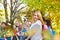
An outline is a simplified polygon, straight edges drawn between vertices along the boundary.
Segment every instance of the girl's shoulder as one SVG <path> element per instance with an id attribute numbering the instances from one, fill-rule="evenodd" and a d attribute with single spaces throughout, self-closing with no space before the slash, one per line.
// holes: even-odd
<path id="1" fill-rule="evenodd" d="M 36 24 L 42 25 L 42 24 L 40 20 L 37 20 Z"/>

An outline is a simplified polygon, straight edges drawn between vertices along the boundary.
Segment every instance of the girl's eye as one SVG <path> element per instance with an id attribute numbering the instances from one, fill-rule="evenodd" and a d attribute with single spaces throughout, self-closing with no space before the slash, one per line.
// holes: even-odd
<path id="1" fill-rule="evenodd" d="M 38 15 L 33 15 L 36 16 Z"/>

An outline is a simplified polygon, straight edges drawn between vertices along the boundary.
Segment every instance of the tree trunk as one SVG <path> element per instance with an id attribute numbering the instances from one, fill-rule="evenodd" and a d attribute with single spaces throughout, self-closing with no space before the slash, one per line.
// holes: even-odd
<path id="1" fill-rule="evenodd" d="M 13 9 L 12 0 L 10 0 L 11 4 L 10 12 L 11 10 L 10 19 L 11 27 L 13 27 L 13 15 L 12 17 L 13 13 Z"/>
<path id="2" fill-rule="evenodd" d="M 5 12 L 6 24 L 8 22 L 8 18 L 7 9 L 7 0 L 4 0 L 4 8 Z"/>

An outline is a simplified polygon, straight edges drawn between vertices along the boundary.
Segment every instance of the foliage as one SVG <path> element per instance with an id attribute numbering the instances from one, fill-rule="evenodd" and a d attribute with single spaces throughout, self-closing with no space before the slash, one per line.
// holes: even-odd
<path id="1" fill-rule="evenodd" d="M 59 29 L 60 31 L 60 26 L 59 28 L 60 24 L 60 0 L 31 0 L 27 1 L 29 0 L 24 0 L 23 3 L 27 4 L 28 7 L 29 5 L 30 10 L 37 10 L 37 9 L 41 11 L 43 15 L 47 14 L 47 16 L 44 16 L 46 20 L 47 19 L 51 20 L 51 24 L 53 29 L 54 29 L 56 33 L 60 33 Z M 48 11 L 48 15 L 47 13 Z"/>
<path id="2" fill-rule="evenodd" d="M 9 26 L 8 25 L 5 29 L 6 33 L 6 36 L 9 37 L 14 35 L 13 31 L 14 33 L 14 30 Z"/>
<path id="3" fill-rule="evenodd" d="M 59 1 L 53 0 L 28 0 L 30 1 L 27 0 L 22 1 L 29 6 L 31 10 L 34 9 L 34 10 L 38 9 L 42 11 L 44 13 L 48 8 L 49 12 L 51 10 L 55 12 L 59 11 L 58 10 L 58 8 L 60 8 L 60 3 L 59 5 L 60 1 L 58 0 Z M 59 10 L 60 10 L 60 9 L 59 9 Z"/>
<path id="4" fill-rule="evenodd" d="M 5 21 L 5 18 L 3 18 L 4 16 L 4 10 L 0 10 L 0 23 Z"/>

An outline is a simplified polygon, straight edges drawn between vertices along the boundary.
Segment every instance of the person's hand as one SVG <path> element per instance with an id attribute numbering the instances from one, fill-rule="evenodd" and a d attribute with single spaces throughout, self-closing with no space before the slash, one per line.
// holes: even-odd
<path id="1" fill-rule="evenodd" d="M 29 39 L 24 39 L 27 40 Z"/>
<path id="2" fill-rule="evenodd" d="M 3 40 L 8 40 L 6 38 Z"/>
<path id="3" fill-rule="evenodd" d="M 18 31 L 17 35 L 20 36 L 20 33 Z"/>
<path id="4" fill-rule="evenodd" d="M 4 35 L 4 38 L 6 38 L 6 35 Z"/>
<path id="5" fill-rule="evenodd" d="M 6 38 L 6 35 L 4 35 L 4 40 L 8 40 Z"/>

